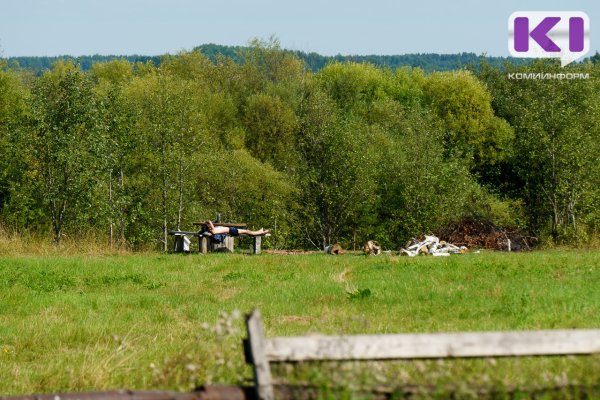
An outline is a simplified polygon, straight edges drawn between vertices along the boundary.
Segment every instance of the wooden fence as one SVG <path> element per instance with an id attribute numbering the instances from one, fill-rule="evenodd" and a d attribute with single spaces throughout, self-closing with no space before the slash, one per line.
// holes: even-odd
<path id="1" fill-rule="evenodd" d="M 489 357 L 573 355 L 583 355 L 600 353 L 600 329 L 491 332 L 375 335 L 335 336 L 278 337 L 269 339 L 265 337 L 260 312 L 255 309 L 246 319 L 248 337 L 245 343 L 247 360 L 253 367 L 255 384 L 259 400 L 274 400 L 273 383 L 270 370 L 270 363 L 327 360 L 371 360 L 418 359 Z"/>
<path id="2" fill-rule="evenodd" d="M 280 399 L 320 399 L 318 388 L 289 385 L 273 385 L 270 368 L 270 363 L 328 360 L 374 360 L 525 356 L 586 355 L 600 353 L 600 329 L 502 332 L 372 335 L 340 336 L 329 336 L 315 335 L 300 337 L 287 337 L 265 338 L 260 312 L 255 309 L 246 319 L 248 336 L 244 343 L 247 361 L 252 365 L 254 373 L 254 387 L 215 385 L 202 386 L 190 393 L 151 391 L 138 391 L 122 390 L 99 392 L 44 394 L 20 396 L 0 396 L 0 400 L 257 400 L 273 400 L 276 392 Z M 600 384 L 587 387 L 573 385 L 545 388 L 529 393 L 533 396 L 565 390 L 583 398 L 597 397 L 600 392 Z M 378 399 L 397 398 L 397 391 L 375 390 L 369 396 Z M 420 389 L 404 387 L 399 396 L 409 398 Z M 480 391 L 489 397 L 490 392 Z"/>

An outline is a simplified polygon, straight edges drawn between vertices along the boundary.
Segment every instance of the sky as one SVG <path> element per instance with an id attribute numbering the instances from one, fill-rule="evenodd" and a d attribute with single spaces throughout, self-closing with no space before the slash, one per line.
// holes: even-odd
<path id="1" fill-rule="evenodd" d="M 288 2 L 281 0 L 58 0 L 0 0 L 0 55 L 4 57 L 22 56 L 93 55 L 158 55 L 192 49 L 200 44 L 245 45 L 252 38 L 266 39 L 273 35 L 278 38 L 283 48 L 330 55 L 341 54 L 345 55 L 470 52 L 495 56 L 509 56 L 507 42 L 508 17 L 515 11 L 582 11 L 588 14 L 590 21 L 590 56 L 600 49 L 600 0 L 412 0 L 408 1 L 378 0 L 359 1 L 349 0 L 307 0 Z"/>

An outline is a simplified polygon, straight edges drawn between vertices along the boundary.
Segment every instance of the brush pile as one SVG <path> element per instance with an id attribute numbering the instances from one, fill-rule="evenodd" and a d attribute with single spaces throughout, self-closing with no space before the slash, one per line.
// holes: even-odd
<path id="1" fill-rule="evenodd" d="M 425 235 L 423 240 L 412 239 L 406 249 L 401 249 L 400 255 L 406 255 L 412 257 L 416 256 L 420 254 L 424 255 L 441 256 L 449 256 L 452 254 L 464 254 L 469 250 L 464 246 L 458 246 L 444 241 L 440 241 L 438 237 Z"/>
<path id="2" fill-rule="evenodd" d="M 499 227 L 489 222 L 481 221 L 470 218 L 458 222 L 447 226 L 439 232 L 440 236 L 457 245 L 472 248 L 479 248 L 509 251 L 517 251 L 530 249 L 531 242 L 537 239 L 526 236 L 520 231 Z"/>

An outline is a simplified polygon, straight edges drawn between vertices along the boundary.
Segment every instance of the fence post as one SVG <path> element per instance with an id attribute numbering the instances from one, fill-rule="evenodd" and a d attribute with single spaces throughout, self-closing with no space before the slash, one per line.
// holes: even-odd
<path id="1" fill-rule="evenodd" d="M 254 381 L 259 400 L 274 400 L 274 396 L 271 373 L 268 359 L 265 353 L 265 340 L 264 331 L 261 318 L 260 311 L 256 308 L 247 317 L 246 322 L 249 346 L 250 358 L 254 374 Z"/>

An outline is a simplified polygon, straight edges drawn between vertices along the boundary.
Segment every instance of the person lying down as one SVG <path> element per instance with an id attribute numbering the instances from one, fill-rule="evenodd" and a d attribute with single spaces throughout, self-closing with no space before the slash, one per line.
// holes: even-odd
<path id="1" fill-rule="evenodd" d="M 213 221 L 208 220 L 203 223 L 207 226 L 207 231 L 213 235 L 219 235 L 228 234 L 233 237 L 242 235 L 249 236 L 263 236 L 268 235 L 272 232 L 270 230 L 266 230 L 262 228 L 258 230 L 251 230 L 238 228 L 234 227 L 218 226 L 214 226 Z"/>

